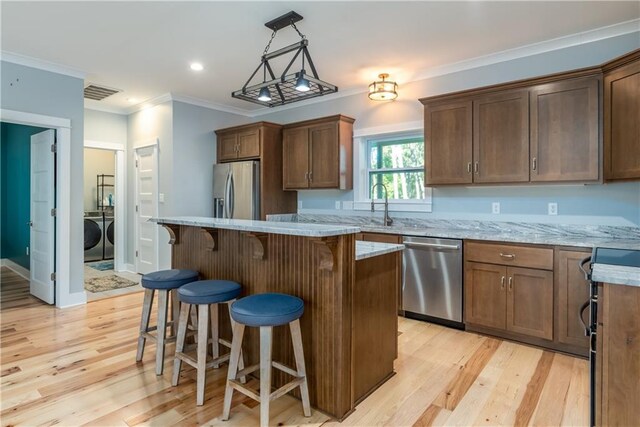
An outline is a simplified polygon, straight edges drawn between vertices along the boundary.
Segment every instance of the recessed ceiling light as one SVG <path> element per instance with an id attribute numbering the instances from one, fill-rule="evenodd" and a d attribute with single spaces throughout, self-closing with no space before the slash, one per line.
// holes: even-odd
<path id="1" fill-rule="evenodd" d="M 190 64 L 190 69 L 194 71 L 202 71 L 204 68 L 202 64 L 200 63 L 195 62 Z"/>
<path id="2" fill-rule="evenodd" d="M 126 98 L 126 100 L 130 103 L 135 103 L 139 101 L 135 98 Z"/>

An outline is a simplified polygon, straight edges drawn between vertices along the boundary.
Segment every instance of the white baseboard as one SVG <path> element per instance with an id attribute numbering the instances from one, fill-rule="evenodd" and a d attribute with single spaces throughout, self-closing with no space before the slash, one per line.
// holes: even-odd
<path id="1" fill-rule="evenodd" d="M 14 262 L 8 259 L 1 259 L 1 266 L 6 267 L 10 269 L 22 277 L 27 280 L 30 280 L 30 272 L 29 270 Z"/>
<path id="2" fill-rule="evenodd" d="M 136 269 L 134 264 L 130 264 L 127 263 L 123 264 L 124 268 L 125 269 L 119 271 L 124 271 L 129 272 L 135 274 L 137 274 Z"/>
<path id="3" fill-rule="evenodd" d="M 79 305 L 86 304 L 87 300 L 86 293 L 85 291 L 79 291 L 81 292 L 76 292 L 68 294 L 62 298 L 56 305 L 60 308 L 66 308 Z"/>

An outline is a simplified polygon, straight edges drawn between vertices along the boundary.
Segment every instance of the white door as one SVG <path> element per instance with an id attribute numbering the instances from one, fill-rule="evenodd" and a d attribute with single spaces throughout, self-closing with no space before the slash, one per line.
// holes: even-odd
<path id="1" fill-rule="evenodd" d="M 55 130 L 48 130 L 31 136 L 30 171 L 31 180 L 30 187 L 31 192 L 30 199 L 30 293 L 36 297 L 50 304 L 54 304 L 55 282 L 52 276 L 55 270 L 55 217 L 53 213 L 55 206 L 55 155 L 52 147 L 55 142 Z"/>
<path id="2" fill-rule="evenodd" d="M 144 147 L 136 150 L 136 210 L 135 214 L 136 220 L 136 267 L 138 273 L 145 274 L 157 270 L 158 260 L 158 225 L 147 220 L 158 215 L 158 167 L 157 146 Z"/>

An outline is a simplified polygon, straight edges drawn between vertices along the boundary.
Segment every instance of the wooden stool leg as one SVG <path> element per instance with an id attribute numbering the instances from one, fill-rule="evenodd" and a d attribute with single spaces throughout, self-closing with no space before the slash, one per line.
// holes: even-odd
<path id="1" fill-rule="evenodd" d="M 157 346 L 156 351 L 156 375 L 162 375 L 164 366 L 165 341 L 166 333 L 167 316 L 168 306 L 168 290 L 158 290 L 158 318 L 156 334 L 156 342 Z"/>
<path id="2" fill-rule="evenodd" d="M 232 332 L 235 333 L 235 326 L 236 322 L 233 319 L 231 315 L 231 305 L 235 300 L 227 302 L 229 312 L 229 316 Z M 244 355 L 242 351 L 242 349 L 240 349 L 240 354 L 239 358 L 238 365 L 239 370 L 243 370 L 245 366 L 244 363 Z M 242 376 L 240 379 L 240 383 L 245 384 L 247 380 L 246 381 L 246 376 Z M 232 337 L 232 341 L 233 343 L 233 339 L 236 336 Z"/>
<path id="3" fill-rule="evenodd" d="M 178 353 L 182 353 L 184 348 L 187 325 L 189 319 L 189 315 L 191 304 L 182 303 L 179 317 L 177 334 L 176 341 L 176 350 L 175 348 L 176 357 L 174 357 L 174 362 L 172 382 L 172 386 L 177 386 L 179 382 L 179 379 L 182 361 L 177 357 Z"/>
<path id="4" fill-rule="evenodd" d="M 209 312 L 209 304 L 198 304 L 198 331 L 197 354 L 197 383 L 196 404 L 199 406 L 203 405 L 204 401 L 204 395 L 206 379 L 206 367 L 207 355 Z"/>
<path id="5" fill-rule="evenodd" d="M 196 330 L 197 330 L 198 320 L 197 309 L 196 311 L 195 305 L 193 310 L 191 310 L 191 323 Z M 194 334 L 193 337 L 193 342 L 197 342 L 197 334 Z"/>
<path id="6" fill-rule="evenodd" d="M 269 423 L 269 412 L 271 388 L 272 351 L 272 327 L 260 327 L 260 411 L 260 421 L 261 427 L 268 427 Z"/>
<path id="7" fill-rule="evenodd" d="M 136 361 L 141 361 L 143 357 L 144 347 L 145 347 L 146 339 L 142 334 L 147 332 L 149 325 L 149 321 L 151 313 L 152 306 L 154 293 L 154 289 L 145 289 L 139 332 L 138 344 L 137 348 Z"/>
<path id="8" fill-rule="evenodd" d="M 218 304 L 212 304 L 209 306 L 210 314 L 211 336 L 212 340 L 212 346 L 211 344 L 213 358 L 215 359 L 219 357 L 219 327 L 218 308 Z M 220 365 L 216 363 L 213 366 L 216 370 Z"/>
<path id="9" fill-rule="evenodd" d="M 180 304 L 178 296 L 178 289 L 174 289 L 169 292 L 171 296 L 171 321 L 172 319 L 171 333 L 172 337 L 177 335 L 180 310 Z"/>
<path id="10" fill-rule="evenodd" d="M 306 417 L 310 417 L 311 413 L 309 395 L 304 356 L 302 339 L 299 321 L 298 319 L 289 324 L 291 332 L 293 346 L 298 376 L 305 378 L 300 386 L 302 405 L 303 403 L 303 412 Z"/>
<path id="11" fill-rule="evenodd" d="M 235 380 L 238 370 L 238 362 L 240 357 L 245 325 L 234 322 L 233 329 L 233 334 L 231 351 L 230 355 L 228 373 L 224 399 L 222 420 L 229 420 L 232 399 L 233 389 L 230 385 L 230 380 Z"/>

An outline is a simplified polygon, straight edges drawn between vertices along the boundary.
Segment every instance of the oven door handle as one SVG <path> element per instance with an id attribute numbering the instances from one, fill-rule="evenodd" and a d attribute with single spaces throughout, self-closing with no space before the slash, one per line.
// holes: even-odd
<path id="1" fill-rule="evenodd" d="M 579 314 L 579 319 L 584 328 L 585 332 L 585 336 L 590 336 L 591 334 L 591 328 L 588 326 L 584 320 L 584 313 L 585 311 L 590 305 L 591 300 L 589 299 L 580 307 Z"/>
<path id="2" fill-rule="evenodd" d="M 584 274 L 586 280 L 591 281 L 591 266 L 587 267 L 585 266 L 590 263 L 592 258 L 591 256 L 585 258 L 580 261 L 579 266 L 580 269 Z"/>

